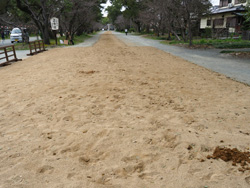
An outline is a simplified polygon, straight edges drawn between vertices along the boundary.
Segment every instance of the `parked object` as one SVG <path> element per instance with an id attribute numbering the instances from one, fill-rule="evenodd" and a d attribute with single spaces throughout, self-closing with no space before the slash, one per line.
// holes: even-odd
<path id="1" fill-rule="evenodd" d="M 23 59 L 18 59 L 16 55 L 15 49 L 14 45 L 10 45 L 12 46 L 8 46 L 0 47 L 0 65 L 8 64 L 9 63 L 15 61 L 20 61 Z"/>
<path id="2" fill-rule="evenodd" d="M 64 44 L 67 45 L 68 45 L 69 41 L 68 43 L 68 40 L 64 40 Z"/>
<path id="3" fill-rule="evenodd" d="M 20 28 L 14 28 L 11 32 L 10 38 L 11 42 L 11 43 L 18 42 L 24 42 L 28 43 L 29 41 L 29 36 L 27 30 L 25 28 L 21 30 Z"/>
<path id="4" fill-rule="evenodd" d="M 18 28 L 14 28 L 11 32 L 10 37 L 11 43 L 18 42 L 23 42 L 22 33 L 22 31 Z"/>
<path id="5" fill-rule="evenodd" d="M 4 44 L 5 39 L 5 35 L 3 30 L 1 33 L 2 44 Z"/>

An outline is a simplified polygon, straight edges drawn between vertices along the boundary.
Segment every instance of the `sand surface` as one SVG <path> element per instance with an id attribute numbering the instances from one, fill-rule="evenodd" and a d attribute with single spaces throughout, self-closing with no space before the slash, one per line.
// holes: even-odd
<path id="1" fill-rule="evenodd" d="M 225 162 L 221 160 L 207 159 L 207 155 L 211 155 L 217 146 L 235 147 L 242 151 L 249 151 L 250 143 L 250 87 L 231 80 L 223 76 L 151 47 L 129 47 L 109 33 L 105 33 L 93 47 L 54 49 L 13 64 L 0 68 L 0 188 L 125 188 L 250 188 L 250 171 L 239 172 L 240 165 L 232 166 L 232 162 Z"/>

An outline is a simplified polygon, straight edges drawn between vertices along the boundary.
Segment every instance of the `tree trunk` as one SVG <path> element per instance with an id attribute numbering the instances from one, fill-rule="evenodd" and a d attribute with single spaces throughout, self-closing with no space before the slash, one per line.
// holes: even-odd
<path id="1" fill-rule="evenodd" d="M 150 31 L 150 26 L 148 24 L 146 27 L 146 33 L 149 33 Z"/>
<path id="2" fill-rule="evenodd" d="M 45 44 L 50 44 L 49 28 L 49 21 L 48 12 L 46 4 L 46 0 L 41 0 L 41 3 L 43 11 L 42 13 L 43 15 L 44 33 L 43 40 Z"/>
<path id="3" fill-rule="evenodd" d="M 193 35 L 192 31 L 191 18 L 189 18 L 188 24 L 188 28 L 189 42 L 189 46 L 192 46 L 192 41 Z"/>
<path id="4" fill-rule="evenodd" d="M 192 37 L 193 35 L 192 34 L 191 28 L 189 29 L 189 46 L 192 46 L 194 44 L 192 43 Z M 191 26 L 190 26 L 191 27 Z"/>
<path id="5" fill-rule="evenodd" d="M 171 32 L 169 30 L 168 35 L 168 36 L 167 40 L 171 40 Z"/>
<path id="6" fill-rule="evenodd" d="M 43 30 L 43 40 L 45 44 L 50 44 L 49 28 L 49 26 L 48 21 L 45 21 L 44 27 Z"/>
<path id="7" fill-rule="evenodd" d="M 187 41 L 186 38 L 185 28 L 184 30 L 182 27 L 181 31 L 182 37 L 185 43 Z"/>
<path id="8" fill-rule="evenodd" d="M 182 40 L 180 38 L 175 31 L 172 31 L 172 32 L 179 41 Z"/>
<path id="9" fill-rule="evenodd" d="M 141 32 L 141 23 L 137 21 L 137 22 L 134 23 L 137 25 L 137 30 L 140 34 Z"/>

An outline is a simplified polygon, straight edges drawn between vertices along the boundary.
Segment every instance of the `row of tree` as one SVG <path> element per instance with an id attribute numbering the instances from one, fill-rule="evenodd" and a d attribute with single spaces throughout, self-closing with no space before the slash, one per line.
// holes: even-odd
<path id="1" fill-rule="evenodd" d="M 179 40 L 179 34 L 181 34 L 183 40 L 192 42 L 193 33 L 197 30 L 200 19 L 202 15 L 209 12 L 211 5 L 210 0 L 111 0 L 112 6 L 107 8 L 109 18 L 118 29 L 124 29 L 123 26 L 130 28 L 134 24 L 136 29 L 139 33 L 142 29 L 147 31 L 151 28 L 153 28 L 155 32 L 159 35 L 166 32 L 174 34 Z"/>
<path id="2" fill-rule="evenodd" d="M 107 8 L 109 20 L 115 25 L 118 30 L 122 30 L 126 28 L 130 28 L 135 29 L 139 32 L 143 30 L 149 33 L 149 29 L 153 29 L 153 30 L 158 36 L 162 33 L 169 33 L 169 39 L 171 32 L 179 41 L 181 38 L 185 41 L 189 40 L 190 46 L 192 43 L 192 39 L 194 35 L 198 35 L 200 31 L 200 21 L 201 17 L 205 15 L 209 15 L 212 5 L 209 0 L 111 0 L 112 6 Z M 246 7 L 245 20 L 242 29 L 249 30 L 250 28 L 250 0 L 248 0 L 248 6 Z M 242 4 L 247 1 L 242 0 Z"/>
<path id="3" fill-rule="evenodd" d="M 50 26 L 50 19 L 53 17 L 58 17 L 60 21 L 60 33 L 64 32 L 70 34 L 72 37 L 76 34 L 80 35 L 84 32 L 88 32 L 93 30 L 93 26 L 97 24 L 102 17 L 101 10 L 101 4 L 106 2 L 108 0 L 0 0 L 0 23 L 14 26 L 22 24 L 34 24 L 39 32 L 40 32 L 45 43 L 48 44 L 50 43 L 50 38 L 53 37 Z"/>

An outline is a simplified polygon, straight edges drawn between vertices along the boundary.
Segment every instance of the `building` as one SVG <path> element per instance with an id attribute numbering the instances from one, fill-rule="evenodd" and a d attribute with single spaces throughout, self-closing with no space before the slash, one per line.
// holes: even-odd
<path id="1" fill-rule="evenodd" d="M 212 28 L 214 33 L 215 33 L 219 36 L 224 36 L 229 34 L 230 33 L 238 33 L 240 34 L 242 32 L 241 27 L 244 20 L 244 16 L 245 8 L 249 0 L 220 0 L 220 5 L 218 6 L 213 7 L 209 16 L 205 16 L 201 19 L 200 28 L 200 29 L 211 28 Z"/>

